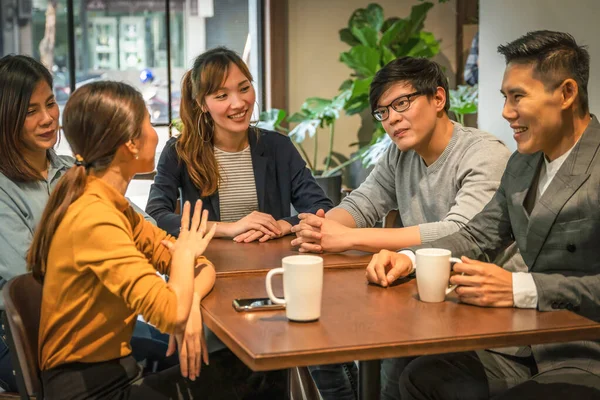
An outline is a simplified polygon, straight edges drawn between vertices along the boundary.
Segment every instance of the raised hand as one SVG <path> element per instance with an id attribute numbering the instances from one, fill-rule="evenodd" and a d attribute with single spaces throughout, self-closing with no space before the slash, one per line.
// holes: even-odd
<path id="1" fill-rule="evenodd" d="M 161 243 L 169 249 L 173 255 L 176 251 L 191 251 L 195 257 L 201 256 L 204 252 L 216 230 L 218 224 L 213 224 L 210 230 L 206 232 L 208 217 L 208 210 L 202 211 L 202 201 L 198 200 L 195 205 L 194 212 L 190 222 L 190 203 L 186 201 L 183 208 L 180 233 L 178 239 L 174 242 L 163 240 Z"/>

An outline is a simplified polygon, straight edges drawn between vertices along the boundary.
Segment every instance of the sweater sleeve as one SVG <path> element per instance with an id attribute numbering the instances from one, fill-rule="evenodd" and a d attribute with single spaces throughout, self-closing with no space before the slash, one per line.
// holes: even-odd
<path id="1" fill-rule="evenodd" d="M 427 223 L 419 225 L 422 244 L 431 241 L 454 233 L 464 226 L 476 215 L 480 212 L 491 199 L 498 188 L 510 154 L 509 150 L 499 141 L 483 139 L 476 142 L 467 148 L 460 160 L 456 172 L 456 182 L 458 189 L 452 206 L 442 221 Z"/>
<path id="2" fill-rule="evenodd" d="M 391 144 L 377 163 L 375 167 L 364 182 L 358 188 L 353 190 L 341 203 L 338 207 L 345 210 L 351 214 L 356 224 L 357 228 L 373 227 L 377 221 L 381 221 L 386 214 L 390 211 L 398 208 L 398 202 L 395 190 L 397 184 L 395 180 L 395 173 L 399 155 L 399 151 L 395 145 Z"/>
<path id="3" fill-rule="evenodd" d="M 168 252 L 158 250 L 159 243 L 154 242 L 162 235 L 149 229 L 152 225 L 136 214 L 140 221 L 136 226 L 137 242 L 142 243 L 144 250 L 152 253 L 150 259 L 138 249 L 134 240 L 133 228 L 124 214 L 105 204 L 96 201 L 78 215 L 79 226 L 73 227 L 73 252 L 76 267 L 81 270 L 90 269 L 111 293 L 123 299 L 129 308 L 142 316 L 162 332 L 173 332 L 176 322 L 177 298 L 173 290 L 156 274 L 156 270 L 148 260 L 166 260 Z"/>

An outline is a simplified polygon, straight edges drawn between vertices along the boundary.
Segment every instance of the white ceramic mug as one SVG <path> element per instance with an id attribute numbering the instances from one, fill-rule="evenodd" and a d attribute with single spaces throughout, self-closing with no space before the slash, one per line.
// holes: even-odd
<path id="1" fill-rule="evenodd" d="M 271 301 L 277 304 L 282 304 L 286 306 L 286 315 L 289 320 L 306 322 L 320 319 L 323 282 L 323 258 L 311 255 L 295 255 L 282 258 L 282 267 L 273 269 L 269 271 L 266 277 L 266 290 Z M 278 274 L 283 274 L 283 281 L 284 299 L 279 298 L 274 295 L 272 289 L 272 277 Z"/>
<path id="2" fill-rule="evenodd" d="M 416 250 L 416 275 L 418 291 L 420 300 L 426 302 L 443 302 L 446 296 L 456 288 L 456 285 L 449 286 L 450 270 L 451 272 L 450 263 L 458 263 L 462 261 L 457 258 L 451 257 L 451 250 L 435 248 L 426 248 Z"/>

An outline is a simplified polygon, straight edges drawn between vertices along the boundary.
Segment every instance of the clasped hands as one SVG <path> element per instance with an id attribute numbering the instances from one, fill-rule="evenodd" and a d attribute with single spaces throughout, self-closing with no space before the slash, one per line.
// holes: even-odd
<path id="1" fill-rule="evenodd" d="M 457 285 L 456 292 L 461 302 L 478 306 L 497 307 L 513 307 L 513 296 L 512 273 L 494 264 L 473 260 L 464 256 L 460 258 L 463 263 L 455 263 L 453 269 L 456 274 L 450 278 L 450 284 Z M 385 250 L 374 255 L 366 270 L 366 278 L 371 283 L 386 287 L 398 279 L 407 276 L 413 269 L 412 262 L 407 255 Z"/>
<path id="2" fill-rule="evenodd" d="M 300 222 L 291 228 L 291 232 L 296 233 L 296 237 L 291 243 L 292 246 L 299 246 L 299 252 L 305 252 L 322 253 L 323 251 L 334 252 L 341 252 L 347 250 L 351 247 L 351 242 L 350 237 L 353 230 L 333 220 L 325 219 L 325 210 L 319 209 L 316 214 L 304 213 L 299 214 Z"/>

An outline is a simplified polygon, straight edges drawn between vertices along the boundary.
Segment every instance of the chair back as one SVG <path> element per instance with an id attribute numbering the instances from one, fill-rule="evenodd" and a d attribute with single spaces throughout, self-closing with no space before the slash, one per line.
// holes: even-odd
<path id="1" fill-rule="evenodd" d="M 11 279 L 2 289 L 5 307 L 5 324 L 7 339 L 13 362 L 20 394 L 22 399 L 26 399 L 33 395 L 42 399 L 42 389 L 38 359 L 38 341 L 42 292 L 42 285 L 34 279 L 32 274 L 28 273 Z"/>

